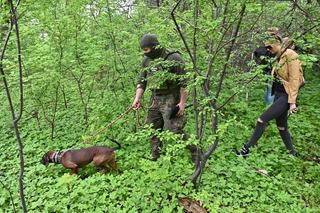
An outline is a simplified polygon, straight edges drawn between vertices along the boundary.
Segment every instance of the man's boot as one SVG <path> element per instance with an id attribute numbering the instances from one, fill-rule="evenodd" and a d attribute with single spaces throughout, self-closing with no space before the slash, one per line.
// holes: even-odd
<path id="1" fill-rule="evenodd" d="M 155 136 L 154 135 L 151 139 L 151 148 L 152 160 L 155 161 L 160 157 L 161 145 L 162 145 L 160 139 L 159 139 Z"/>

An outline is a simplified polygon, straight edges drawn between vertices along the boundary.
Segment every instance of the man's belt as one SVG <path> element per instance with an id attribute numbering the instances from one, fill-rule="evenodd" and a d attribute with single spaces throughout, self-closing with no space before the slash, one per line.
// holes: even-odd
<path id="1" fill-rule="evenodd" d="M 169 90 L 165 89 L 167 90 L 157 90 L 153 91 L 153 94 L 156 96 L 162 96 L 172 94 L 178 93 L 178 90 L 177 89 L 173 89 Z"/>

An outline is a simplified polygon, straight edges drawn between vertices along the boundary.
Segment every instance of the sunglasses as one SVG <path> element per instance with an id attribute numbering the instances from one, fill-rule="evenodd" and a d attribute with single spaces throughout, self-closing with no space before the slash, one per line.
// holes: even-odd
<path id="1" fill-rule="evenodd" d="M 269 46 L 266 46 L 267 51 L 268 50 L 272 50 L 272 46 L 271 45 L 267 45 Z"/>

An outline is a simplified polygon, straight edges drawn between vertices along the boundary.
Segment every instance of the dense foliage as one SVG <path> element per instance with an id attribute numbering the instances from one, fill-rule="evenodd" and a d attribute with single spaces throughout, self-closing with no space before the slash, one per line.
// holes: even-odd
<path id="1" fill-rule="evenodd" d="M 17 8 L 19 21 L 23 64 L 24 107 L 22 119 L 19 124 L 24 146 L 25 164 L 25 196 L 29 212 L 184 212 L 177 199 L 187 197 L 199 201 L 209 212 L 320 212 L 320 167 L 319 163 L 320 139 L 318 132 L 320 116 L 319 76 L 320 28 L 319 8 L 319 1 L 258 1 L 252 4 L 245 1 L 190 1 L 183 1 L 179 6 L 176 16 L 193 58 L 193 62 L 179 35 L 170 15 L 176 1 L 163 1 L 160 7 L 147 7 L 143 1 L 135 1 L 127 7 L 124 1 L 99 0 L 95 1 L 80 0 L 76 1 L 42 1 L 27 0 L 21 2 Z M 187 142 L 169 133 L 159 135 L 165 143 L 165 151 L 157 162 L 150 161 L 149 137 L 151 130 L 143 124 L 150 94 L 145 94 L 143 108 L 136 113 L 131 112 L 94 138 L 89 137 L 129 108 L 134 97 L 136 79 L 140 69 L 142 54 L 138 44 L 140 36 L 149 32 L 156 33 L 163 45 L 182 53 L 187 65 L 189 81 L 189 103 L 199 102 L 198 110 L 187 109 L 188 123 L 185 130 L 192 136 Z M 255 124 L 256 119 L 266 107 L 263 101 L 265 78 L 251 60 L 251 53 L 261 42 L 261 32 L 271 26 L 277 26 L 297 44 L 304 66 L 307 82 L 299 98 L 299 112 L 289 118 L 289 127 L 300 157 L 292 157 L 287 154 L 274 122 L 270 123 L 263 137 L 248 159 L 237 158 L 231 150 L 235 147 L 239 148 L 248 138 Z M 46 168 L 38 162 L 46 151 L 85 147 L 95 144 L 114 146 L 107 138 L 117 139 L 123 147 L 117 151 L 117 162 L 121 171 L 102 175 L 91 164 L 81 170 L 79 175 L 72 175 L 60 165 L 51 165 Z M 13 197 L 15 208 L 20 209 L 17 180 L 19 173 L 18 150 L 4 89 L 0 94 L 0 138 L 0 213 L 13 211 L 10 195 Z M 199 190 L 195 191 L 189 177 L 195 172 L 188 152 L 185 148 L 186 143 L 199 143 L 204 150 L 214 142 L 219 137 L 219 145 L 208 161 L 202 175 Z M 19 86 L 15 37 L 11 36 L 4 59 L 3 64 L 16 110 L 19 105 Z M 218 89 L 221 71 L 225 69 L 221 93 L 217 98 L 218 104 L 224 104 L 236 91 L 236 95 L 219 113 L 219 127 L 213 135 L 211 127 L 212 116 L 215 112 L 209 103 Z M 10 11 L 7 1 L 0 1 L 0 38 L 3 43 L 7 33 Z M 205 120 L 200 141 L 197 115 Z M 201 89 L 206 79 L 210 85 L 209 95 Z M 234 34 L 238 23 L 240 28 L 238 34 Z M 246 82 L 257 74 L 256 78 L 248 84 Z"/>

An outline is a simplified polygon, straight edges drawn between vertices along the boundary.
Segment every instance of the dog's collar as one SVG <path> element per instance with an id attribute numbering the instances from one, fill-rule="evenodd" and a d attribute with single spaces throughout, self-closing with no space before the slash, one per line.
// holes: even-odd
<path id="1" fill-rule="evenodd" d="M 57 164 L 61 163 L 61 159 L 63 155 L 64 155 L 66 151 L 57 151 L 59 152 L 54 152 L 52 156 L 52 161 L 53 163 L 57 163 Z"/>

